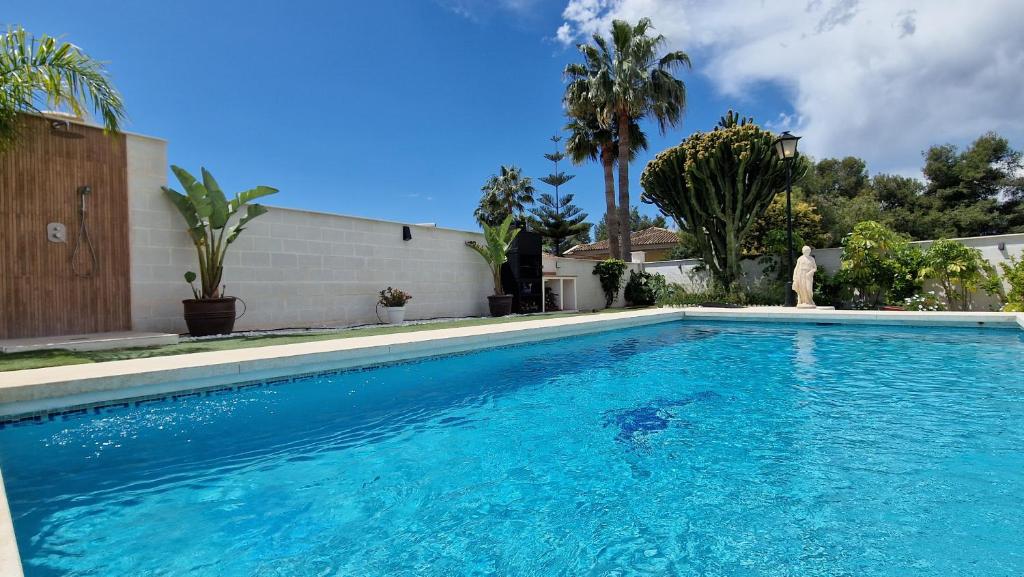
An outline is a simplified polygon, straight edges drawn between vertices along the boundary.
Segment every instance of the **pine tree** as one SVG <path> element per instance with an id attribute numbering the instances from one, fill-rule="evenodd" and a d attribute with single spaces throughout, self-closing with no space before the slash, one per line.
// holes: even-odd
<path id="1" fill-rule="evenodd" d="M 562 137 L 556 134 L 551 139 L 555 144 L 555 151 L 543 155 L 554 164 L 554 172 L 538 179 L 554 188 L 554 195 L 547 193 L 540 195 L 537 207 L 531 208 L 531 226 L 533 230 L 544 237 L 549 251 L 560 257 L 568 246 L 568 241 L 585 235 L 589 236 L 590 224 L 585 222 L 588 215 L 572 203 L 573 194 L 560 195 L 560 187 L 573 179 L 575 175 L 569 175 L 558 170 L 558 163 L 566 157 L 559 149 L 558 144 Z"/>

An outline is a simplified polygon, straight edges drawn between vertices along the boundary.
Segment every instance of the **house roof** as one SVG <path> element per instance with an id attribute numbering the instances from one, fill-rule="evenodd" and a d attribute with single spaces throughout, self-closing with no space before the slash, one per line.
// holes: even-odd
<path id="1" fill-rule="evenodd" d="M 679 238 L 675 232 L 659 227 L 651 227 L 640 231 L 632 232 L 631 237 L 631 245 L 634 250 L 669 248 L 674 246 L 679 242 Z M 605 252 L 609 250 L 608 239 L 592 243 L 576 245 L 566 251 L 565 254 L 575 254 L 591 252 Z"/>

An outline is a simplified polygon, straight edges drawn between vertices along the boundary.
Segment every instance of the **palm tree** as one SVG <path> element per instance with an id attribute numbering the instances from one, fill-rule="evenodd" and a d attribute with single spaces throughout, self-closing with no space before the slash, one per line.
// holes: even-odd
<path id="1" fill-rule="evenodd" d="M 594 115 L 587 115 L 577 108 L 580 116 L 572 116 L 566 128 L 570 133 L 566 146 L 566 150 L 573 163 L 578 164 L 588 161 L 600 160 L 604 174 L 606 208 L 605 222 L 608 232 L 610 258 L 621 258 L 619 216 L 615 199 L 614 166 L 619 154 L 617 120 L 611 127 L 603 127 Z M 646 135 L 635 121 L 630 123 L 630 161 L 640 150 L 646 150 L 648 145 Z M 571 83 L 566 93 L 567 102 L 575 97 L 569 92 L 573 89 Z"/>
<path id="2" fill-rule="evenodd" d="M 74 45 L 46 35 L 36 38 L 28 35 L 22 27 L 15 27 L 0 35 L 0 150 L 13 147 L 19 132 L 19 112 L 40 112 L 40 106 L 57 109 L 65 108 L 77 116 L 83 116 L 86 108 L 91 108 L 101 117 L 106 131 L 117 132 L 124 115 L 123 103 L 119 94 L 110 83 L 103 64 L 91 58 Z"/>
<path id="3" fill-rule="evenodd" d="M 586 115 L 593 114 L 601 126 L 610 128 L 617 123 L 619 154 L 619 210 L 618 227 L 620 231 L 622 257 L 628 261 L 631 249 L 629 227 L 629 152 L 632 148 L 629 125 L 633 119 L 641 119 L 651 115 L 657 120 L 662 134 L 669 127 L 677 124 L 685 107 L 686 95 L 685 84 L 671 73 L 678 66 L 690 67 L 689 55 L 681 51 L 674 51 L 661 56 L 657 55 L 666 41 L 663 35 L 652 36 L 648 34 L 653 28 L 648 18 L 643 18 L 634 26 L 623 20 L 612 21 L 611 44 L 600 34 L 592 35 L 593 44 L 579 44 L 578 48 L 586 61 L 582 64 L 570 64 L 565 71 L 571 82 L 566 94 L 566 103 L 573 117 L 580 112 Z"/>
<path id="4" fill-rule="evenodd" d="M 509 216 L 513 217 L 513 222 L 521 225 L 524 220 L 525 206 L 534 202 L 533 195 L 535 191 L 530 177 L 523 176 L 520 168 L 513 165 L 508 166 L 502 165 L 499 174 L 490 176 L 481 189 L 482 195 L 478 206 L 474 213 L 475 217 L 480 224 L 486 223 L 492 226 L 498 226 Z"/>

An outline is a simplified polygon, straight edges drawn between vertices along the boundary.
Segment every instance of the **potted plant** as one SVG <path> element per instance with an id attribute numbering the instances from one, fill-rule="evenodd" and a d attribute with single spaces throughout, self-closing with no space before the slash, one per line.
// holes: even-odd
<path id="1" fill-rule="evenodd" d="M 188 232 L 197 250 L 200 287 L 193 285 L 198 275 L 191 271 L 184 274 L 192 289 L 194 298 L 184 300 L 184 315 L 190 336 L 201 336 L 231 333 L 236 319 L 236 297 L 225 295 L 222 281 L 224 257 L 228 248 L 237 238 L 251 220 L 267 212 L 263 205 L 249 203 L 258 198 L 276 193 L 277 189 L 261 186 L 236 194 L 233 199 L 228 200 L 213 177 L 206 169 L 202 169 L 202 183 L 181 167 L 171 165 L 172 170 L 184 189 L 185 195 L 167 187 L 161 188 L 182 215 L 188 227 Z M 227 226 L 236 214 L 243 214 L 233 226 Z"/>
<path id="2" fill-rule="evenodd" d="M 389 324 L 399 324 L 403 322 L 405 318 L 405 306 L 408 301 L 412 299 L 411 295 L 399 289 L 395 289 L 390 286 L 379 292 L 378 306 L 386 308 L 385 309 Z"/>
<path id="3" fill-rule="evenodd" d="M 504 316 L 510 314 L 512 305 L 512 296 L 505 293 L 502 286 L 501 275 L 502 266 L 507 260 L 507 254 L 513 241 L 521 230 L 512 227 L 512 217 L 510 214 L 500 225 L 492 227 L 486 223 L 482 223 L 484 238 L 484 243 L 480 244 L 475 241 L 467 241 L 466 245 L 478 252 L 488 265 L 492 272 L 494 285 L 494 294 L 488 297 L 490 314 L 494 317 Z"/>

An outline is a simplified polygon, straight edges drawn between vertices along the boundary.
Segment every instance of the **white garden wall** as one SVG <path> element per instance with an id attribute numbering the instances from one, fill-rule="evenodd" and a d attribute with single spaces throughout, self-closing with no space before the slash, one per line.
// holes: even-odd
<path id="1" fill-rule="evenodd" d="M 682 285 L 686 290 L 694 292 L 708 290 L 710 283 L 709 272 L 701 269 L 702 259 L 681 259 L 677 260 L 648 262 L 643 265 L 645 272 L 661 274 L 668 282 Z M 751 286 L 764 276 L 762 265 L 755 260 L 745 260 L 741 262 L 744 278 L 744 285 Z"/>
<path id="2" fill-rule="evenodd" d="M 352 325 L 377 322 L 375 307 L 378 291 L 392 285 L 413 294 L 407 313 L 408 319 L 480 315 L 486 311 L 486 296 L 492 292 L 491 277 L 480 256 L 464 245 L 467 240 L 481 240 L 480 234 L 425 226 L 411 226 L 412 240 L 402 240 L 402 223 L 390 222 L 272 207 L 269 212 L 251 223 L 228 252 L 224 276 L 228 294 L 243 298 L 249 310 L 237 325 L 238 329 Z M 136 330 L 184 331 L 181 300 L 192 295 L 181 275 L 196 268 L 196 254 L 175 208 L 159 191 L 166 181 L 166 157 L 163 142 L 131 137 L 128 149 L 131 208 L 133 325 Z"/>
<path id="3" fill-rule="evenodd" d="M 391 285 L 414 295 L 407 309 L 407 319 L 475 316 L 487 314 L 487 296 L 493 292 L 492 279 L 484 262 L 464 242 L 483 239 L 478 233 L 411 224 L 412 240 L 402 240 L 402 223 L 272 207 L 268 213 L 253 221 L 229 250 L 224 275 L 228 294 L 243 298 L 249 310 L 236 326 L 239 330 L 295 327 L 342 326 L 379 322 L 374 311 L 379 290 Z M 196 255 L 179 214 L 161 192 L 167 177 L 166 142 L 129 134 L 128 139 L 128 179 L 131 215 L 132 318 L 134 330 L 184 332 L 181 301 L 192 294 L 182 275 L 196 268 Z M 560 258 L 557 265 L 559 274 L 578 276 L 578 305 L 581 311 L 604 307 L 598 278 L 592 274 L 594 261 Z"/>
<path id="4" fill-rule="evenodd" d="M 598 277 L 593 274 L 594 265 L 599 261 L 588 259 L 577 259 L 553 256 L 545 254 L 543 258 L 544 274 L 549 276 L 553 275 L 576 278 L 577 306 L 578 311 L 591 311 L 605 308 L 605 296 Z M 638 263 L 627 263 L 628 268 L 624 274 L 622 284 L 623 289 L 628 279 L 630 270 L 641 270 L 642 265 Z M 622 289 L 619 293 L 612 306 L 617 307 L 625 306 Z"/>

